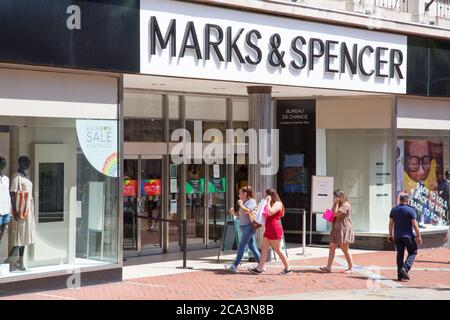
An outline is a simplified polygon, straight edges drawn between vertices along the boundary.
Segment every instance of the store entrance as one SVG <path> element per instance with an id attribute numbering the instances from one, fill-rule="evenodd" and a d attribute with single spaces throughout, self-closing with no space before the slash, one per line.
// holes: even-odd
<path id="1" fill-rule="evenodd" d="M 162 253 L 162 238 L 164 225 L 162 222 L 162 201 L 163 197 L 162 188 L 164 182 L 163 175 L 163 164 L 162 157 L 158 156 L 146 156 L 140 155 L 124 159 L 124 188 L 123 192 L 124 200 L 124 256 L 134 256 L 138 255 Z"/>
<path id="2" fill-rule="evenodd" d="M 225 165 L 217 163 L 208 165 L 203 164 L 187 164 L 186 199 L 187 237 L 187 243 L 189 248 L 212 247 L 219 245 L 223 231 L 226 214 L 226 173 Z"/>

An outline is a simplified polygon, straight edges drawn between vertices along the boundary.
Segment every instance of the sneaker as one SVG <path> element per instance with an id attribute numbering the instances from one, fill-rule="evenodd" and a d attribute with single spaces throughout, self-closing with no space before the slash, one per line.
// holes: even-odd
<path id="1" fill-rule="evenodd" d="M 258 274 L 258 275 L 262 273 L 263 272 L 256 267 L 249 267 L 248 270 L 250 272 L 253 274 Z"/>
<path id="2" fill-rule="evenodd" d="M 264 266 L 261 271 L 265 272 L 266 270 L 267 272 L 267 268 Z M 253 265 L 248 268 L 257 268 L 258 265 Z"/>
<path id="3" fill-rule="evenodd" d="M 292 272 L 292 269 L 284 269 L 284 270 L 278 273 L 278 275 L 284 275 L 288 274 Z"/>
<path id="4" fill-rule="evenodd" d="M 237 271 L 237 269 L 235 265 L 233 264 L 225 264 L 224 267 L 231 272 L 236 273 Z"/>
<path id="5" fill-rule="evenodd" d="M 352 269 L 348 269 L 343 272 L 346 274 L 352 274 L 356 272 Z"/>
<path id="6" fill-rule="evenodd" d="M 401 276 L 402 274 L 403 279 L 407 280 L 411 280 L 410 279 L 409 275 L 405 268 L 401 268 L 400 270 Z"/>

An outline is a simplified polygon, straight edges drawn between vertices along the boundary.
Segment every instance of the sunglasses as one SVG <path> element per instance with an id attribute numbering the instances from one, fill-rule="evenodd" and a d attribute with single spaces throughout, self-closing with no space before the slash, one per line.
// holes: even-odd
<path id="1" fill-rule="evenodd" d="M 431 168 L 431 163 L 432 157 L 430 156 L 416 157 L 418 156 L 408 156 L 406 159 L 406 166 L 409 171 L 414 172 L 418 171 L 421 165 L 423 169 L 423 170 L 428 172 Z"/>

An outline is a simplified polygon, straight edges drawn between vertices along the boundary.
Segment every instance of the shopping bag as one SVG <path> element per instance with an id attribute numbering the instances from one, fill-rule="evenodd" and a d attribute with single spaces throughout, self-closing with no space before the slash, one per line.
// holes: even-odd
<path id="1" fill-rule="evenodd" d="M 16 209 L 15 216 L 19 219 L 26 219 L 30 210 L 29 203 L 29 198 L 30 196 L 29 191 L 26 191 L 22 190 L 22 186 L 20 176 L 18 182 L 19 186 L 19 190 L 16 191 L 15 204 Z"/>
<path id="2" fill-rule="evenodd" d="M 252 226 L 254 230 L 256 230 L 262 226 L 265 225 L 267 215 L 265 214 L 267 211 L 266 200 L 264 199 L 262 199 L 259 204 L 257 208 L 257 210 L 252 222 Z"/>
<path id="3" fill-rule="evenodd" d="M 322 216 L 325 220 L 329 222 L 333 222 L 334 221 L 334 217 L 333 213 L 330 209 L 326 209 L 325 213 Z"/>

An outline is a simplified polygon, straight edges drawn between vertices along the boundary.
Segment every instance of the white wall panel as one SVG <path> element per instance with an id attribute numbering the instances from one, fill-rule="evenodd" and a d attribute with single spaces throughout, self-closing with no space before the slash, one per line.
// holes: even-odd
<path id="1" fill-rule="evenodd" d="M 117 79 L 113 77 L 35 71 L 7 69 L 0 69 L 0 115 L 10 116 L 77 118 L 117 119 Z"/>

